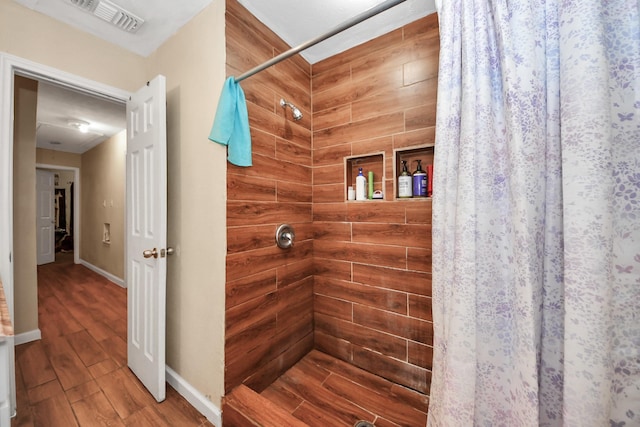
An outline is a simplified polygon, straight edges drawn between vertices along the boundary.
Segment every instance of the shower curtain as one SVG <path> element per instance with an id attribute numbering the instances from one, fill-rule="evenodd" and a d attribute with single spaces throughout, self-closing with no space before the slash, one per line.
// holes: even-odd
<path id="1" fill-rule="evenodd" d="M 580 426 L 621 427 L 640 426 L 640 20 L 638 0 L 442 0 L 438 6 L 441 42 L 436 135 L 433 213 L 433 291 L 434 355 L 428 426 Z"/>

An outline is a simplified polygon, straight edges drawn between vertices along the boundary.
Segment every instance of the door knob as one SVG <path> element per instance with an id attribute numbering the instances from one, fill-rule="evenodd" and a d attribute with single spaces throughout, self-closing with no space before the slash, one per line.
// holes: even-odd
<path id="1" fill-rule="evenodd" d="M 158 253 L 155 247 L 153 250 L 144 250 L 143 253 L 144 258 L 149 258 L 151 257 L 156 258 L 158 257 Z"/>

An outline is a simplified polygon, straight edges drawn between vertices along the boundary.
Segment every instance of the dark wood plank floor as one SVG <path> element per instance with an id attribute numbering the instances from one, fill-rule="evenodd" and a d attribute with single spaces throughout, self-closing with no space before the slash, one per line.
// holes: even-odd
<path id="1" fill-rule="evenodd" d="M 164 402 L 158 404 L 127 367 L 127 349 L 126 290 L 82 266 L 73 264 L 73 253 L 56 254 L 56 263 L 38 266 L 38 297 L 39 325 L 43 339 L 16 347 L 16 380 L 18 415 L 12 421 L 11 427 L 26 426 L 38 427 L 53 426 L 69 427 L 118 426 L 213 426 L 167 383 L 167 396 Z"/>
<path id="2" fill-rule="evenodd" d="M 314 350 L 307 355 L 260 394 L 310 426 L 325 427 L 353 426 L 359 420 L 369 421 L 377 427 L 405 426 L 409 427 L 425 427 L 427 418 L 428 396 L 401 386 L 318 351 Z"/>

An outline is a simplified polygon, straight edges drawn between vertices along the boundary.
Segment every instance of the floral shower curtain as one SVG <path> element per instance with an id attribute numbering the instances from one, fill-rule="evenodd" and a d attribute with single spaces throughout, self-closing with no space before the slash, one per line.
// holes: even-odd
<path id="1" fill-rule="evenodd" d="M 442 0 L 438 7 L 441 37 L 433 211 L 433 285 L 434 359 L 428 426 L 587 426 L 620 427 L 640 426 L 640 17 L 638 0 Z"/>

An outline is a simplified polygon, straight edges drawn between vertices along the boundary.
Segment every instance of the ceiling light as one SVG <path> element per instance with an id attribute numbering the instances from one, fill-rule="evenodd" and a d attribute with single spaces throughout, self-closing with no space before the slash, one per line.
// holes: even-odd
<path id="1" fill-rule="evenodd" d="M 85 121 L 79 120 L 72 120 L 68 122 L 68 126 L 75 128 L 81 132 L 83 133 L 87 133 L 88 132 L 90 123 Z"/>
<path id="2" fill-rule="evenodd" d="M 61 145 L 61 142 L 59 141 L 50 141 L 49 143 L 52 145 Z"/>

